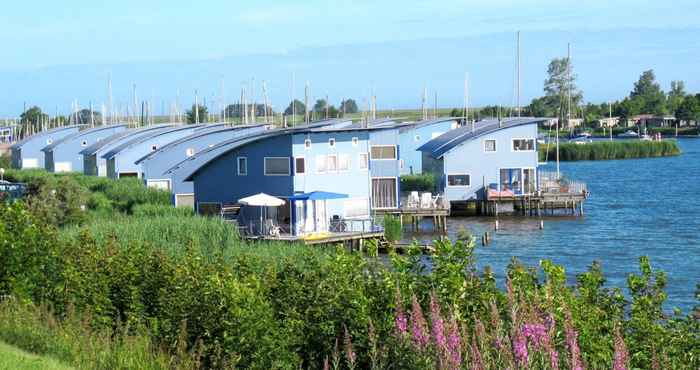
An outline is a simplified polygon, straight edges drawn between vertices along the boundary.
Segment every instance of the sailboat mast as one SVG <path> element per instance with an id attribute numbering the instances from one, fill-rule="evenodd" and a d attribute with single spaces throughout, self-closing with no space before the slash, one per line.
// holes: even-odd
<path id="1" fill-rule="evenodd" d="M 517 66 L 516 89 L 517 91 L 516 96 L 517 116 L 521 118 L 521 113 L 520 92 L 521 86 L 520 63 L 520 30 L 517 33 Z"/>

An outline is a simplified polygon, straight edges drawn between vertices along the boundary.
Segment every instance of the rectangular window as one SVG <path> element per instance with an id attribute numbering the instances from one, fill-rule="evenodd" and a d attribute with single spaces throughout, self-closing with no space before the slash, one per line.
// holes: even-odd
<path id="1" fill-rule="evenodd" d="M 357 137 L 353 137 L 352 140 L 352 144 L 353 146 L 357 146 L 358 144 L 358 139 Z"/>
<path id="2" fill-rule="evenodd" d="M 523 192 L 527 194 L 534 193 L 536 191 L 535 170 L 534 168 L 527 168 L 523 170 L 523 185 L 524 187 Z"/>
<path id="3" fill-rule="evenodd" d="M 304 142 L 304 146 L 307 150 L 311 148 L 311 141 L 310 139 L 306 139 Z"/>
<path id="4" fill-rule="evenodd" d="M 334 138 L 330 138 L 332 139 L 329 139 L 329 147 L 334 148 L 335 146 L 336 140 Z"/>
<path id="5" fill-rule="evenodd" d="M 397 199 L 396 178 L 374 178 L 372 181 L 372 207 L 375 209 L 380 209 L 395 208 L 398 206 Z"/>
<path id="6" fill-rule="evenodd" d="M 505 168 L 500 170 L 500 191 L 511 191 L 515 194 L 521 194 L 522 190 L 522 170 L 519 168 Z"/>
<path id="7" fill-rule="evenodd" d="M 396 146 L 390 145 L 383 146 L 371 146 L 371 160 L 393 160 L 397 159 Z"/>
<path id="8" fill-rule="evenodd" d="M 447 177 L 448 186 L 459 186 L 466 187 L 470 186 L 470 175 L 466 174 L 448 174 Z"/>
<path id="9" fill-rule="evenodd" d="M 148 188 L 152 188 L 162 190 L 169 191 L 170 189 L 170 181 L 168 180 L 147 180 L 146 185 Z"/>
<path id="10" fill-rule="evenodd" d="M 533 139 L 514 139 L 512 140 L 513 144 L 513 151 L 534 151 L 535 149 L 535 140 Z"/>
<path id="11" fill-rule="evenodd" d="M 295 174 L 305 174 L 305 158 L 303 157 L 296 157 L 295 160 Z"/>
<path id="12" fill-rule="evenodd" d="M 264 157 L 264 172 L 265 176 L 286 176 L 290 175 L 290 161 L 288 157 Z"/>
<path id="13" fill-rule="evenodd" d="M 341 171 L 349 171 L 351 166 L 351 160 L 349 154 L 340 154 L 338 160 L 338 164 L 340 172 Z"/>
<path id="14" fill-rule="evenodd" d="M 484 140 L 484 151 L 487 152 L 496 152 L 496 140 L 494 139 L 486 139 L 488 140 Z"/>
<path id="15" fill-rule="evenodd" d="M 237 160 L 237 174 L 241 176 L 243 176 L 247 175 L 247 158 L 245 157 L 238 157 Z"/>
<path id="16" fill-rule="evenodd" d="M 328 155 L 327 158 L 327 171 L 330 172 L 334 172 L 338 170 L 338 157 L 335 155 Z"/>
<path id="17" fill-rule="evenodd" d="M 359 156 L 359 169 L 368 169 L 368 154 L 366 153 L 360 153 Z"/>
<path id="18" fill-rule="evenodd" d="M 348 199 L 344 201 L 344 218 L 358 218 L 365 217 L 369 216 L 368 202 L 366 198 L 357 198 L 353 199 Z"/>
<path id="19" fill-rule="evenodd" d="M 316 166 L 316 172 L 320 174 L 325 173 L 327 169 L 326 156 L 324 155 L 317 155 L 315 160 Z"/>

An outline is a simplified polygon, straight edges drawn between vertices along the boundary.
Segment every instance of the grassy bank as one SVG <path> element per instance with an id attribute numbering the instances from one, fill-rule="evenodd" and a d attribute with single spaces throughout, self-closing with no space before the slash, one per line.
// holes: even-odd
<path id="1" fill-rule="evenodd" d="M 0 341 L 0 369 L 5 370 L 42 370 L 46 369 L 61 370 L 69 370 L 73 368 L 63 364 L 49 357 L 38 356 L 21 350 L 15 347 L 6 344 Z"/>
<path id="2" fill-rule="evenodd" d="M 389 369 L 534 368 L 543 369 L 662 368 L 697 369 L 700 365 L 700 316 L 663 313 L 667 277 L 645 258 L 640 258 L 640 270 L 629 275 L 627 287 L 608 286 L 599 263 L 594 263 L 570 285 L 564 268 L 546 260 L 531 268 L 514 260 L 507 269 L 508 280 L 498 285 L 490 268 L 477 269 L 473 239 L 435 241 L 429 270 L 418 246 L 408 248 L 407 254 L 384 257 L 332 247 L 316 248 L 275 243 L 246 243 L 227 224 L 163 206 L 157 193 L 133 188 L 131 183 L 97 185 L 79 176 L 36 175 L 33 194 L 23 202 L 0 206 L 0 296 L 11 296 L 0 304 L 0 340 L 33 353 L 50 356 L 78 368 L 94 369 L 131 368 L 159 369 L 238 368 L 265 369 Z M 108 188 L 125 186 L 133 202 L 119 203 Z M 78 205 L 98 194 L 103 196 L 107 204 L 89 203 L 85 211 Z M 62 196 L 49 198 L 58 185 Z"/>
<path id="3" fill-rule="evenodd" d="M 658 157 L 679 155 L 681 151 L 676 141 L 672 140 L 653 141 L 631 140 L 622 140 L 618 141 L 595 141 L 591 143 L 582 144 L 570 143 L 560 143 L 560 161 L 594 160 L 630 159 L 637 158 Z M 539 153 L 540 161 L 548 160 L 551 161 L 556 158 L 556 146 L 553 144 L 544 144 L 539 146 Z"/>

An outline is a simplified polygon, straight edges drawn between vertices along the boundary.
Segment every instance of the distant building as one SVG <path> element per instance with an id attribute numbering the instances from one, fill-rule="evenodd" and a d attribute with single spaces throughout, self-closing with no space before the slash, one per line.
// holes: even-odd
<path id="1" fill-rule="evenodd" d="M 126 131 L 127 125 L 110 125 L 108 126 L 101 126 L 77 132 L 55 141 L 51 144 L 42 149 L 45 157 L 45 169 L 50 172 L 71 172 L 73 171 L 82 173 L 84 161 L 83 156 L 79 153 L 88 146 L 97 143 L 110 136 L 116 133 Z"/>
<path id="2" fill-rule="evenodd" d="M 482 121 L 456 129 L 430 141 L 419 148 L 423 158 L 423 171 L 436 174 L 440 180 L 438 184 L 448 202 L 476 199 L 484 199 L 485 191 L 491 189 L 501 192 L 511 192 L 516 196 L 536 192 L 538 157 L 537 146 L 538 125 L 547 119 L 529 118 L 513 118 L 511 119 Z"/>
<path id="3" fill-rule="evenodd" d="M 584 118 L 572 118 L 568 119 L 568 125 L 565 118 L 564 121 L 559 127 L 561 129 L 569 129 L 579 127 L 584 124 Z M 554 128 L 560 120 L 557 118 L 548 118 L 541 122 L 542 126 Z"/>
<path id="4" fill-rule="evenodd" d="M 14 141 L 14 137 L 13 135 L 14 129 L 14 127 L 10 126 L 0 126 L 0 143 L 10 143 Z"/>
<path id="5" fill-rule="evenodd" d="M 630 127 L 636 126 L 653 127 L 670 127 L 675 126 L 676 118 L 673 116 L 658 116 L 651 114 L 642 114 L 631 117 L 627 121 L 627 126 Z"/>
<path id="6" fill-rule="evenodd" d="M 596 128 L 609 128 L 618 126 L 620 122 L 620 117 L 606 117 L 598 119 L 594 123 Z"/>
<path id="7" fill-rule="evenodd" d="M 11 147 L 12 159 L 12 164 L 13 168 L 21 169 L 38 168 L 44 168 L 45 164 L 44 154 L 42 151 L 43 148 L 67 136 L 77 133 L 82 126 L 76 125 L 72 126 L 66 126 L 52 129 L 40 132 L 26 138 L 16 143 Z"/>
<path id="8" fill-rule="evenodd" d="M 205 128 L 205 125 L 179 125 L 152 131 L 146 134 L 122 143 L 101 156 L 107 161 L 107 176 L 114 179 L 126 177 L 133 177 L 142 178 L 142 172 L 140 164 L 136 164 L 137 160 L 143 157 L 148 153 L 157 151 L 162 146 L 164 146 L 171 142 L 187 136 L 193 133 L 199 129 Z"/>

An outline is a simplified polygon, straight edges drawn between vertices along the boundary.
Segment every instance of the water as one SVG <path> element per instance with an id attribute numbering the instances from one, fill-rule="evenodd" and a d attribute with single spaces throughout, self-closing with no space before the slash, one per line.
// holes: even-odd
<path id="1" fill-rule="evenodd" d="M 545 230 L 539 230 L 539 219 L 535 217 L 520 217 L 500 218 L 500 231 L 493 232 L 493 218 L 449 218 L 448 233 L 452 239 L 462 226 L 478 237 L 486 231 L 492 232 L 492 243 L 487 247 L 478 247 L 476 253 L 480 269 L 489 264 L 502 282 L 508 264 L 513 256 L 530 266 L 538 266 L 540 260 L 549 259 L 565 267 L 570 281 L 574 282 L 575 275 L 585 271 L 593 261 L 600 261 L 609 286 L 626 287 L 626 279 L 629 273 L 639 273 L 639 256 L 649 256 L 653 268 L 667 272 L 667 310 L 677 306 L 687 313 L 697 303 L 694 297 L 696 285 L 700 279 L 700 139 L 680 139 L 679 143 L 683 151 L 682 155 L 676 157 L 607 161 L 562 162 L 561 170 L 569 178 L 586 182 L 591 195 L 585 204 L 585 216 L 580 218 L 564 217 L 545 217 Z M 428 242 L 436 235 L 406 233 L 405 238 Z M 545 169 L 554 170 L 553 164 L 548 164 Z"/>

